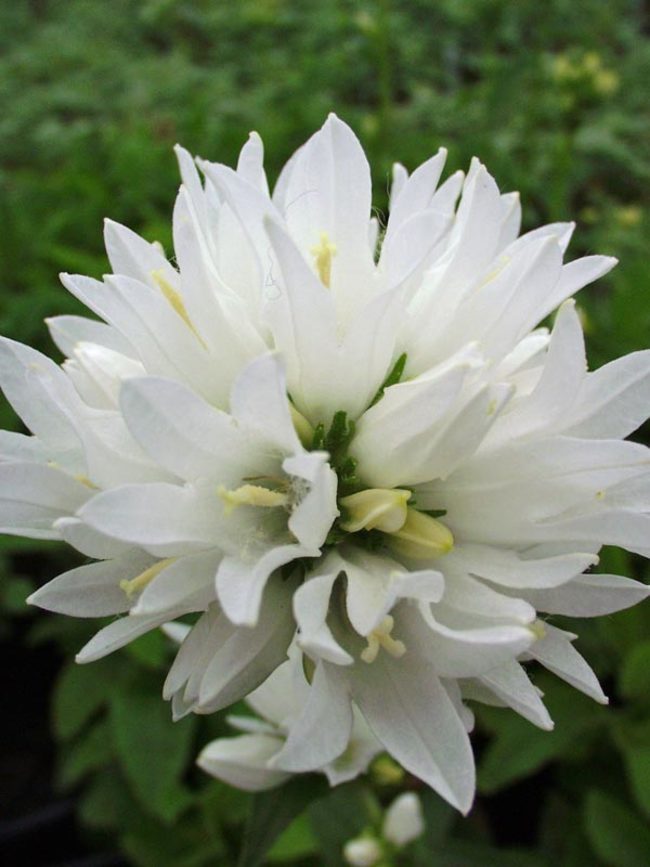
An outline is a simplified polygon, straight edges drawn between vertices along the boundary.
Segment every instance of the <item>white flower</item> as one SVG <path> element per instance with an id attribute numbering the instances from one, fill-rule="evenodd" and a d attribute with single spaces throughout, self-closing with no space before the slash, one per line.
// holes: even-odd
<path id="1" fill-rule="evenodd" d="M 0 378 L 3 389 L 34 437 L 5 433 L 0 439 L 0 525 L 6 532 L 65 540 L 98 562 L 63 575 L 31 597 L 37 605 L 81 616 L 129 613 L 102 630 L 79 655 L 84 661 L 107 653 L 145 631 L 189 612 L 203 612 L 182 645 L 164 688 L 177 716 L 222 708 L 253 690 L 282 663 L 294 634 L 310 675 L 291 720 L 282 720 L 283 747 L 273 757 L 274 773 L 329 768 L 345 750 L 359 712 L 392 757 L 465 812 L 475 792 L 467 699 L 505 703 L 544 729 L 553 725 L 521 662 L 536 660 L 601 702 L 606 700 L 589 666 L 572 647 L 573 636 L 538 618 L 537 612 L 591 616 L 621 609 L 648 596 L 646 587 L 623 577 L 586 574 L 604 543 L 649 555 L 650 463 L 647 448 L 622 440 L 645 420 L 650 394 L 650 353 L 639 352 L 587 373 L 581 327 L 570 296 L 611 268 L 615 260 L 597 255 L 562 264 L 573 225 L 557 223 L 520 236 L 518 196 L 503 194 L 478 160 L 438 186 L 446 155 L 442 150 L 411 174 L 395 166 L 388 223 L 379 244 L 378 221 L 371 218 L 370 173 L 363 151 L 350 129 L 333 115 L 286 165 L 270 199 L 258 136 L 251 134 L 236 169 L 200 161 L 204 186 L 188 153 L 178 150 L 183 182 L 174 213 L 174 261 L 123 227 L 107 222 L 105 242 L 114 273 L 100 282 L 64 274 L 64 285 L 103 321 L 61 316 L 48 324 L 66 359 L 62 367 L 9 339 L 0 344 Z M 552 334 L 538 323 L 559 306 Z"/>
<path id="2" fill-rule="evenodd" d="M 309 688 L 303 669 L 302 655 L 295 645 L 289 652 L 290 660 L 278 667 L 265 683 L 247 697 L 246 702 L 258 717 L 229 716 L 230 725 L 245 733 L 235 737 L 220 738 L 207 745 L 199 756 L 198 763 L 203 769 L 214 776 L 246 790 L 255 791 L 271 788 L 285 781 L 292 773 L 284 769 L 287 756 L 311 752 L 311 742 L 303 737 L 295 728 L 292 732 L 292 721 L 301 714 Z M 325 774 L 332 786 L 348 781 L 365 771 L 372 760 L 381 750 L 381 746 L 371 732 L 358 710 L 354 708 L 350 733 L 338 743 L 338 754 L 317 770 Z M 326 741 L 330 738 L 326 727 L 319 728 L 315 719 L 313 736 Z"/>

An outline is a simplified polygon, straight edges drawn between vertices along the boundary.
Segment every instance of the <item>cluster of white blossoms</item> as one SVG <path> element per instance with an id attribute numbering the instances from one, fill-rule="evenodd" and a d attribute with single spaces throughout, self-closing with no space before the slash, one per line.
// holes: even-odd
<path id="1" fill-rule="evenodd" d="M 99 318 L 64 316 L 48 320 L 52 338 L 67 358 L 61 365 L 8 338 L 0 344 L 0 385 L 32 435 L 0 434 L 0 528 L 6 533 L 65 541 L 94 561 L 63 574 L 36 592 L 30 601 L 49 610 L 82 617 L 119 615 L 80 651 L 79 662 L 89 662 L 172 620 L 191 623 L 163 688 L 176 716 L 217 711 L 250 694 L 252 707 L 266 717 L 229 745 L 211 744 L 200 759 L 207 770 L 253 789 L 275 784 L 291 773 L 323 769 L 333 783 L 359 772 L 382 749 L 463 812 L 470 808 L 475 786 L 468 700 L 507 705 L 540 727 L 550 729 L 552 722 L 522 663 L 537 661 L 598 701 L 606 700 L 591 669 L 571 644 L 575 636 L 549 624 L 546 614 L 592 616 L 622 609 L 648 596 L 648 588 L 625 577 L 588 573 L 603 543 L 650 555 L 650 451 L 624 439 L 649 415 L 650 352 L 638 352 L 587 373 L 581 325 L 570 296 L 614 266 L 613 258 L 591 256 L 562 264 L 573 225 L 553 224 L 519 236 L 520 210 L 517 194 L 502 194 L 480 161 L 438 185 L 446 157 L 443 149 L 411 174 L 395 165 L 387 226 L 371 216 L 371 174 L 360 143 L 346 125 L 333 116 L 287 163 L 270 197 L 260 138 L 252 133 L 235 169 L 199 160 L 178 149 L 182 183 L 173 214 L 174 258 L 115 222 L 106 224 L 106 246 L 113 273 L 101 281 L 65 274 L 62 283 Z M 538 325 L 559 306 L 552 331 Z"/>

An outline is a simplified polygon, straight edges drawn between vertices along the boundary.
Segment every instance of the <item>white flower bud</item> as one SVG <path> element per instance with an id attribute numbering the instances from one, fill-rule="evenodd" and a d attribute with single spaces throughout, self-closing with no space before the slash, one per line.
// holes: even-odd
<path id="1" fill-rule="evenodd" d="M 356 838 L 345 844 L 343 852 L 346 862 L 353 867 L 373 867 L 378 864 L 382 857 L 383 853 L 381 846 L 376 840 L 369 838 Z"/>
<path id="2" fill-rule="evenodd" d="M 420 800 L 416 794 L 409 792 L 398 796 L 389 807 L 386 812 L 383 824 L 383 834 L 385 838 L 399 848 L 404 847 L 423 833 L 425 827 Z"/>

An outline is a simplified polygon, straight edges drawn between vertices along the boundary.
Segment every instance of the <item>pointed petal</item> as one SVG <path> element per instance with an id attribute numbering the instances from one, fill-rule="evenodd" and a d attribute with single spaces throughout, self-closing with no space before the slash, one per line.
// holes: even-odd
<path id="1" fill-rule="evenodd" d="M 152 556 L 130 552 L 126 555 L 115 559 L 85 565 L 71 570 L 60 575 L 42 587 L 30 596 L 27 601 L 46 610 L 78 617 L 99 617 L 122 613 L 129 610 L 131 603 L 127 595 L 120 586 L 120 581 L 133 579 L 154 563 Z"/>
<path id="2" fill-rule="evenodd" d="M 407 655 L 396 661 L 387 654 L 380 654 L 373 663 L 362 668 L 358 665 L 351 670 L 353 695 L 373 732 L 388 751 L 404 768 L 429 785 L 451 804 L 465 814 L 469 811 L 474 796 L 475 776 L 473 756 L 468 736 L 462 723 L 433 666 L 419 657 Z"/>
<path id="3" fill-rule="evenodd" d="M 273 767 L 294 772 L 316 770 L 333 761 L 344 752 L 350 738 L 353 717 L 347 682 L 338 667 L 321 661 L 317 666 L 307 700 L 298 717 L 292 722 L 286 743 L 273 761 Z"/>

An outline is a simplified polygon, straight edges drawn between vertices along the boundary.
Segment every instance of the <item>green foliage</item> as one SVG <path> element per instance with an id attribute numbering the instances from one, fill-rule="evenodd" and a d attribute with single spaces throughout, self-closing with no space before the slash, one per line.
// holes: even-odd
<path id="1" fill-rule="evenodd" d="M 580 299 L 592 366 L 647 345 L 650 328 L 647 185 L 650 178 L 650 122 L 647 103 L 650 51 L 640 4 L 632 0 L 517 0 L 392 0 L 240 0 L 124 0 L 108 5 L 100 0 L 34 0 L 0 6 L 0 258 L 3 264 L 0 333 L 52 352 L 42 318 L 81 310 L 56 282 L 60 269 L 99 276 L 107 267 L 101 239 L 101 220 L 108 215 L 171 249 L 170 214 L 178 180 L 171 148 L 176 141 L 207 158 L 232 163 L 250 128 L 264 136 L 270 177 L 333 108 L 359 132 L 372 162 L 379 222 L 387 207 L 389 166 L 396 158 L 411 169 L 445 143 L 453 171 L 478 153 L 504 189 L 521 190 L 526 228 L 551 220 L 579 219 L 573 254 L 601 252 L 620 257 L 621 266 Z M 58 744 L 58 786 L 79 796 L 83 824 L 119 843 L 134 867 L 210 867 L 237 864 L 245 827 L 261 836 L 247 836 L 247 863 L 341 866 L 343 843 L 377 823 L 380 809 L 399 790 L 355 782 L 308 802 L 312 779 L 254 798 L 204 777 L 191 766 L 200 746 L 227 731 L 222 714 L 173 723 L 159 692 L 172 652 L 165 637 L 153 633 L 101 663 L 63 667 L 53 696 L 52 728 Z M 576 626 L 582 651 L 593 663 L 613 701 L 606 710 L 531 667 L 534 682 L 545 691 L 557 729 L 544 733 L 507 711 L 483 707 L 478 714 L 480 796 L 470 817 L 464 821 L 430 792 L 422 792 L 428 831 L 403 855 L 404 866 L 560 865 L 574 867 L 648 864 L 650 800 L 650 612 L 646 606 Z M 22 600 L 35 586 L 80 561 L 60 546 L 8 537 L 0 541 L 0 637 L 15 640 L 32 623 L 28 643 L 58 648 L 67 660 L 90 637 L 94 624 L 67 618 L 30 615 Z M 533 786 L 538 807 L 532 831 L 520 834 L 516 816 L 505 830 L 496 819 L 525 786 Z M 355 467 L 346 462 L 347 418 L 316 434 L 340 455 L 340 473 L 353 484 Z M 646 567 L 627 555 L 609 549 L 599 568 L 648 580 Z M 5 403 L 0 409 L 1 426 L 20 428 Z"/>

